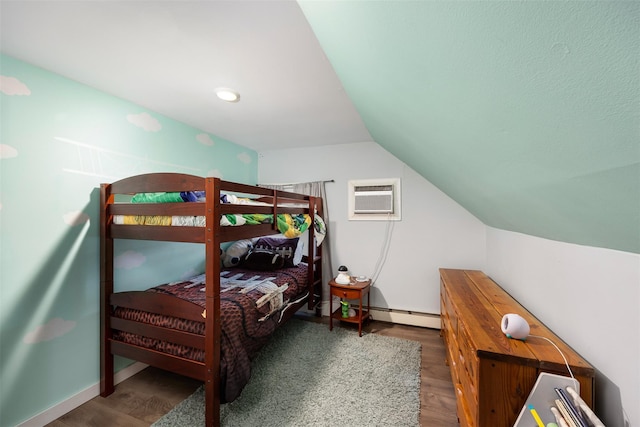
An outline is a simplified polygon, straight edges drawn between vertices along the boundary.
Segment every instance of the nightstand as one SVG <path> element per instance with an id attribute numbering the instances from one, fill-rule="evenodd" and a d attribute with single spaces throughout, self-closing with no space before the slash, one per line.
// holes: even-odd
<path id="1" fill-rule="evenodd" d="M 364 321 L 369 318 L 370 314 L 370 295 L 369 295 L 371 279 L 363 282 L 355 281 L 350 284 L 346 285 L 336 283 L 334 279 L 329 281 L 330 291 L 330 323 L 329 321 L 330 332 L 333 328 L 333 318 L 345 322 L 358 324 L 358 328 L 359 336 L 362 336 L 362 326 Z M 342 300 L 359 300 L 359 307 L 356 311 L 356 315 L 352 317 L 342 317 L 342 311 L 340 307 L 334 312 L 333 309 L 333 296 L 337 296 Z M 366 308 L 363 307 L 363 299 L 366 294 L 367 300 Z"/>

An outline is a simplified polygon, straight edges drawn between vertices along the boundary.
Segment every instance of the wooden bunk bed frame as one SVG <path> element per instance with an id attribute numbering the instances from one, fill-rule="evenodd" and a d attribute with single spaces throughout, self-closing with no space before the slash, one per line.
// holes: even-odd
<path id="1" fill-rule="evenodd" d="M 310 310 L 317 309 L 322 297 L 321 247 L 315 247 L 314 230 L 314 214 L 322 215 L 322 198 L 224 181 L 218 178 L 207 178 L 175 173 L 154 173 L 130 177 L 108 184 L 101 184 L 100 198 L 101 358 L 100 363 L 101 377 L 100 394 L 104 397 L 114 392 L 114 354 L 203 381 L 205 386 L 206 426 L 220 426 L 220 341 L 221 337 L 220 288 L 220 243 L 279 233 L 275 223 L 255 225 L 224 227 L 220 225 L 221 215 L 255 213 L 278 215 L 282 213 L 311 215 L 307 245 L 312 259 L 304 258 L 308 265 L 307 282 L 309 293 L 307 298 L 288 310 L 283 317 L 288 318 L 306 303 Z M 142 291 L 114 292 L 114 239 L 130 239 L 201 243 L 205 245 L 206 273 L 205 287 L 206 308 L 170 295 Z M 112 317 L 114 306 L 129 308 L 202 322 L 206 325 L 204 336 Z M 113 330 L 125 331 L 151 338 L 165 340 L 202 350 L 206 353 L 204 363 L 113 340 Z M 206 227 L 181 226 L 117 225 L 113 220 L 113 215 L 205 216 Z M 117 194 L 132 195 L 138 193 L 204 191 L 207 199 L 202 203 L 116 203 Z M 272 206 L 224 204 L 220 200 L 220 194 L 233 193 L 258 197 Z M 278 207 L 278 203 L 303 203 L 306 207 Z"/>

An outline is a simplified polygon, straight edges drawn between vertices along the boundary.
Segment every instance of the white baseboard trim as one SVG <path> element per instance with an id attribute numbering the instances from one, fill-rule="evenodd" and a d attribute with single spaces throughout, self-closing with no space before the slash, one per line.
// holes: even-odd
<path id="1" fill-rule="evenodd" d="M 400 310 L 374 307 L 371 307 L 370 314 L 373 319 L 386 322 L 436 329 L 440 329 L 441 327 L 440 315 L 425 313 Z M 322 301 L 322 316 L 329 316 L 329 301 Z M 336 300 L 333 305 L 334 311 L 339 305 L 339 300 Z"/>
<path id="2" fill-rule="evenodd" d="M 52 422 L 67 413 L 99 395 L 100 391 L 100 384 L 97 383 L 56 405 L 29 419 L 18 425 L 17 427 L 39 427 Z M 386 322 L 416 326 L 436 329 L 440 329 L 441 325 L 439 315 L 373 307 L 371 307 L 370 314 L 373 319 Z M 116 385 L 148 367 L 149 366 L 140 362 L 136 362 L 116 373 L 114 380 Z M 329 316 L 329 301 L 322 301 L 322 316 Z"/>
<path id="3" fill-rule="evenodd" d="M 16 427 L 40 427 L 50 423 L 83 404 L 92 399 L 100 394 L 100 385 L 99 382 L 93 385 L 31 418 L 21 423 Z M 117 384 L 136 374 L 149 366 L 140 362 L 136 362 L 131 365 L 119 371 L 115 374 L 114 381 Z"/>
<path id="4" fill-rule="evenodd" d="M 437 329 L 441 328 L 440 316 L 435 314 L 422 313 L 399 310 L 379 308 L 371 307 L 370 314 L 373 319 L 392 323 Z"/>

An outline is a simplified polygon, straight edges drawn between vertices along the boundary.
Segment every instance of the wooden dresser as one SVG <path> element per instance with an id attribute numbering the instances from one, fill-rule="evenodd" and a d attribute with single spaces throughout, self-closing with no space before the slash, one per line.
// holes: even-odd
<path id="1" fill-rule="evenodd" d="M 561 354 L 546 339 L 529 336 L 525 342 L 507 338 L 501 331 L 502 316 L 509 313 L 519 314 L 529 323 L 531 330 L 530 334 L 545 337 L 553 341 L 565 355 L 574 375 L 579 381 L 583 400 L 593 407 L 595 370 L 587 362 L 481 271 L 440 269 L 441 285 L 441 332 L 447 348 L 447 360 L 456 392 L 458 417 L 461 426 L 490 427 L 512 427 L 540 372 L 546 372 L 570 376 Z"/>

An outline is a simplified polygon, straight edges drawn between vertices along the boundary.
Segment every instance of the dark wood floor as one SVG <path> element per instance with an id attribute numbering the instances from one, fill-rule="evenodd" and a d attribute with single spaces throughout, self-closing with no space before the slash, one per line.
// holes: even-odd
<path id="1" fill-rule="evenodd" d="M 106 398 L 97 397 L 47 425 L 51 427 L 147 427 L 165 414 L 173 407 L 191 394 L 201 383 L 191 379 L 153 368 L 147 368 L 118 385 L 114 394 Z M 458 427 L 454 390 L 448 368 L 445 364 L 445 348 L 438 330 L 399 325 L 376 321 L 372 321 L 364 327 L 365 332 L 418 341 L 422 343 L 420 424 L 424 427 Z M 328 322 L 328 318 L 302 317 L 312 321 Z M 351 324 L 339 327 L 353 327 Z"/>

